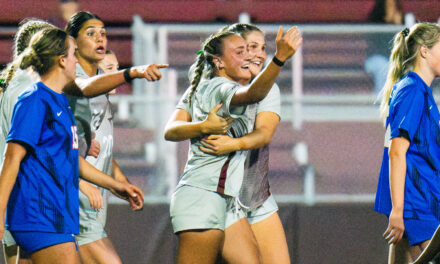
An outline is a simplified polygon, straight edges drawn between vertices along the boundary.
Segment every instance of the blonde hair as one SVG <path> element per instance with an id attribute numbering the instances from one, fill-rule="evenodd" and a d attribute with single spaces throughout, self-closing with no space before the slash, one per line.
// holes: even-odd
<path id="1" fill-rule="evenodd" d="M 27 48 L 32 37 L 39 31 L 46 28 L 53 28 L 54 26 L 47 22 L 42 20 L 36 19 L 26 19 L 21 22 L 14 39 L 13 56 L 13 60 L 17 61 L 22 52 Z M 1 72 L 0 94 L 6 88 L 14 76 L 16 69 L 20 66 L 16 63 L 12 62 Z"/>
<path id="2" fill-rule="evenodd" d="M 413 70 L 421 47 L 424 46 L 431 48 L 437 43 L 440 37 L 440 28 L 437 24 L 431 23 L 419 23 L 408 29 L 406 28 L 395 35 L 393 42 L 393 48 L 390 57 L 390 65 L 386 82 L 383 89 L 383 95 L 380 107 L 381 119 L 385 122 L 389 114 L 389 108 L 388 103 L 391 93 L 394 84 L 401 79 L 404 75 Z"/>

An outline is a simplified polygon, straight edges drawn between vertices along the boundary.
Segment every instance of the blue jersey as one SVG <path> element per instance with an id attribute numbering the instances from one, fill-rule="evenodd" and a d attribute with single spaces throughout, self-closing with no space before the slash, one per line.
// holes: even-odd
<path id="1" fill-rule="evenodd" d="M 12 190 L 7 208 L 6 221 L 7 229 L 15 231 L 35 231 L 77 234 L 79 230 L 78 179 L 79 175 L 78 162 L 78 143 L 73 115 L 69 108 L 67 100 L 64 94 L 56 93 L 41 82 L 37 82 L 32 88 L 21 95 L 14 108 L 11 124 L 11 128 L 6 141 L 18 143 L 26 147 L 27 152 L 21 163 L 16 182 Z"/>
<path id="2" fill-rule="evenodd" d="M 406 171 L 404 195 L 404 218 L 408 218 L 425 220 L 434 219 L 440 220 L 440 179 L 439 175 L 440 169 L 440 115 L 431 90 L 421 78 L 415 72 L 410 72 L 394 85 L 389 102 L 389 115 L 386 123 L 387 133 L 382 165 L 379 177 L 375 206 L 376 211 L 389 215 L 392 208 L 389 185 L 389 168 L 388 145 L 387 141 L 397 137 L 403 136 L 410 140 L 410 145 L 406 155 Z"/>

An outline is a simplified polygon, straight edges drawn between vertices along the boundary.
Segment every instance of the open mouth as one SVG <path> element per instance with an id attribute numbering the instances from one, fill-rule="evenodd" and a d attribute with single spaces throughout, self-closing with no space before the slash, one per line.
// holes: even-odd
<path id="1" fill-rule="evenodd" d="M 240 67 L 243 69 L 247 69 L 245 70 L 249 69 L 249 64 L 245 64 Z"/>
<path id="2" fill-rule="evenodd" d="M 96 50 L 98 54 L 105 54 L 105 50 L 104 46 L 98 46 L 98 48 Z"/>

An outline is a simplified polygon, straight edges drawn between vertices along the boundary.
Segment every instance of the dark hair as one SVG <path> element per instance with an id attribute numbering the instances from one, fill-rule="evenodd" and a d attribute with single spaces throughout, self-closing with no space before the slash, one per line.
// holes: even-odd
<path id="1" fill-rule="evenodd" d="M 263 34 L 263 32 L 256 26 L 251 24 L 243 23 L 236 23 L 232 25 L 231 25 L 226 29 L 241 35 L 242 37 L 246 39 L 247 35 L 254 31 L 257 31 Z"/>
<path id="2" fill-rule="evenodd" d="M 386 23 L 385 19 L 386 13 L 386 1 L 388 0 L 376 0 L 372 10 L 371 11 L 368 16 L 367 21 L 367 22 L 376 23 Z M 395 0 L 396 9 L 402 12 L 403 14 L 403 9 L 401 4 L 399 0 Z"/>
<path id="3" fill-rule="evenodd" d="M 54 65 L 56 61 L 56 57 L 60 55 L 67 56 L 67 40 L 66 42 L 68 36 L 66 32 L 58 28 L 50 28 L 44 29 L 35 34 L 30 43 L 28 48 L 24 50 L 19 59 L 19 64 L 21 69 L 25 69 L 31 67 L 41 76 L 48 72 Z"/>
<path id="4" fill-rule="evenodd" d="M 80 11 L 73 15 L 68 22 L 65 29 L 68 34 L 73 37 L 76 38 L 78 37 L 78 33 L 86 22 L 92 19 L 96 19 L 104 23 L 102 19 L 98 16 L 95 14 L 91 13 L 87 11 Z"/>
<path id="5" fill-rule="evenodd" d="M 215 34 L 210 35 L 202 44 L 202 48 L 193 64 L 190 69 L 190 78 L 191 82 L 190 91 L 188 98 L 189 105 L 191 105 L 191 99 L 202 77 L 204 76 L 209 79 L 213 78 L 216 73 L 216 69 L 213 60 L 214 56 L 223 56 L 223 39 L 227 37 L 232 35 L 236 35 L 237 33 L 227 30 L 227 26 L 221 29 L 220 31 Z"/>

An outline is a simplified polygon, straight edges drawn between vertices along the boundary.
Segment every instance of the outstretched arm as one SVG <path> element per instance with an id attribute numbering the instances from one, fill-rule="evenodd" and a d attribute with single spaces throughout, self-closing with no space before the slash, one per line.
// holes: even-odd
<path id="1" fill-rule="evenodd" d="M 219 104 L 210 111 L 205 120 L 198 122 L 191 122 L 192 119 L 190 113 L 183 109 L 176 109 L 170 118 L 165 128 L 164 136 L 166 140 L 173 141 L 182 141 L 188 139 L 202 136 L 206 134 L 224 134 L 228 131 L 232 124 L 234 120 L 232 117 L 223 118 L 217 115 L 218 110 L 221 108 L 222 104 Z"/>
<path id="2" fill-rule="evenodd" d="M 0 239 L 2 239 L 5 231 L 5 217 L 6 209 L 10 195 L 10 194 L 15 183 L 20 166 L 22 160 L 26 154 L 26 149 L 21 145 L 17 143 L 10 142 L 8 143 L 2 170 L 0 176 Z"/>
<path id="3" fill-rule="evenodd" d="M 277 65 L 272 60 L 263 71 L 252 82 L 250 86 L 241 88 L 235 93 L 231 100 L 231 105 L 246 105 L 259 102 L 267 95 L 274 83 L 281 70 L 281 66 Z M 302 38 L 297 26 L 290 28 L 283 36 L 283 30 L 280 26 L 276 39 L 276 49 L 275 57 L 283 63 L 293 55 L 302 43 Z"/>
<path id="4" fill-rule="evenodd" d="M 82 95 L 86 97 L 94 97 L 99 95 L 104 94 L 112 90 L 118 86 L 126 82 L 124 75 L 124 70 L 117 71 L 119 72 L 98 75 L 88 78 L 77 78 L 66 86 L 64 90 L 67 94 L 78 95 Z M 131 79 L 138 78 L 144 78 L 150 81 L 156 81 L 161 79 L 162 75 L 158 69 L 169 67 L 167 64 L 151 64 L 147 65 L 131 67 L 129 71 L 129 76 Z"/>
<path id="5" fill-rule="evenodd" d="M 265 111 L 257 115 L 254 131 L 240 138 L 232 138 L 226 135 L 212 135 L 205 139 L 201 139 L 202 146 L 198 147 L 204 152 L 210 154 L 219 156 L 228 154 L 228 153 L 236 151 L 254 149 L 262 147 L 270 143 L 278 125 L 280 120 L 279 116 L 275 112 Z"/>

